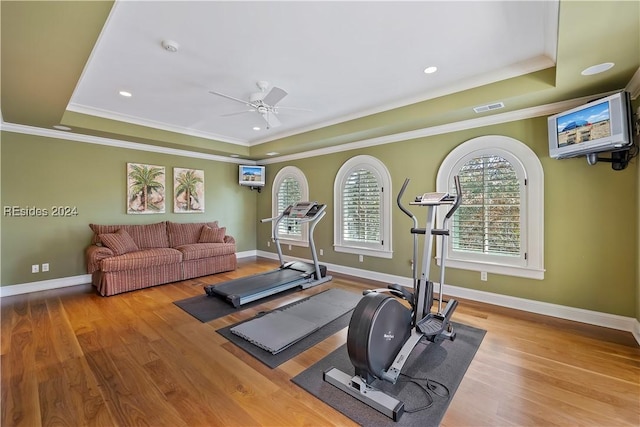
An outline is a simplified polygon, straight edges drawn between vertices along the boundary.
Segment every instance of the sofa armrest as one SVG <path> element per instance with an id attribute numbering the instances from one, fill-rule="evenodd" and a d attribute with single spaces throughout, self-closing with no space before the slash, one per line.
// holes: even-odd
<path id="1" fill-rule="evenodd" d="M 224 243 L 236 243 L 236 242 L 233 236 L 227 235 L 225 235 L 224 239 Z"/>
<path id="2" fill-rule="evenodd" d="M 91 274 L 100 269 L 100 261 L 104 259 L 112 257 L 116 254 L 109 248 L 103 246 L 91 245 L 86 249 L 85 253 L 87 264 L 87 270 L 89 274 Z"/>

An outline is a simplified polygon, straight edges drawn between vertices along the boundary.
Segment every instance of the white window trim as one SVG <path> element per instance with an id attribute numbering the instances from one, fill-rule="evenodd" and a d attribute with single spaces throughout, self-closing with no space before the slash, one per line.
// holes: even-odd
<path id="1" fill-rule="evenodd" d="M 463 160 L 489 153 L 501 155 L 513 164 L 516 169 L 521 168 L 524 172 L 527 182 L 526 197 L 521 198 L 521 208 L 523 224 L 521 230 L 527 231 L 522 237 L 523 252 L 527 252 L 527 259 L 517 257 L 517 262 L 501 263 L 497 256 L 490 260 L 477 260 L 471 259 L 463 260 L 450 258 L 450 241 L 448 241 L 446 265 L 448 267 L 542 280 L 544 275 L 544 175 L 541 163 L 535 153 L 525 144 L 513 138 L 497 135 L 489 135 L 468 140 L 454 149 L 444 160 L 439 168 L 436 180 L 437 191 L 451 191 L 454 173 L 463 165 Z M 437 264 L 441 265 L 442 241 L 437 239 Z M 438 222 L 440 225 L 447 210 L 441 209 L 438 213 Z"/>
<path id="2" fill-rule="evenodd" d="M 309 201 L 309 189 L 308 182 L 304 173 L 298 168 L 294 166 L 285 166 L 275 176 L 272 187 L 272 217 L 275 217 L 279 215 L 278 208 L 278 191 L 283 180 L 290 177 L 296 180 L 300 185 L 302 201 Z M 288 245 L 304 247 L 309 247 L 308 234 L 308 223 L 303 223 L 301 230 L 301 237 L 297 239 L 284 235 L 278 235 L 281 245 Z M 275 227 L 275 223 L 272 221 L 272 237 Z"/>
<path id="3" fill-rule="evenodd" d="M 393 257 L 392 244 L 391 216 L 392 212 L 391 188 L 391 177 L 385 165 L 379 160 L 374 157 L 366 155 L 358 155 L 346 161 L 339 170 L 334 181 L 334 250 L 338 252 L 356 254 L 360 255 L 391 259 Z M 358 246 L 351 243 L 345 243 L 343 239 L 342 193 L 345 179 L 355 170 L 364 168 L 369 170 L 377 176 L 382 186 L 383 190 L 381 199 L 382 207 L 381 229 L 383 245 L 379 250 L 368 246 Z"/>

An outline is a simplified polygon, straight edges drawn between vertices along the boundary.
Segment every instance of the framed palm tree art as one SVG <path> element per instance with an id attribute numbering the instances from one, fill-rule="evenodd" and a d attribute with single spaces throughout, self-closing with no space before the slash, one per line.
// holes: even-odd
<path id="1" fill-rule="evenodd" d="M 180 168 L 174 168 L 174 213 L 203 213 L 205 208 L 204 197 L 205 197 L 204 186 L 204 170 Z"/>
<path id="2" fill-rule="evenodd" d="M 148 165 L 133 163 L 127 163 L 127 214 L 148 214 L 165 213 L 165 168 L 161 166 Z"/>

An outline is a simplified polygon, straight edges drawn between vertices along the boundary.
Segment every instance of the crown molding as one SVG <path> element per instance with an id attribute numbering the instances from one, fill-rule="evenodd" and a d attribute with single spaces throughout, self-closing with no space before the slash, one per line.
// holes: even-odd
<path id="1" fill-rule="evenodd" d="M 0 127 L 1 131 L 32 135 L 87 143 L 143 151 L 210 160 L 229 163 L 244 164 L 256 164 L 256 162 L 251 160 L 221 156 L 191 151 L 159 146 L 150 145 L 127 141 L 62 131 L 9 123 L 1 122 Z"/>
<path id="2" fill-rule="evenodd" d="M 604 96 L 608 94 L 595 95 L 569 100 L 508 112 L 451 123 L 378 137 L 353 142 L 337 146 L 318 149 L 290 155 L 282 156 L 272 159 L 263 159 L 257 162 L 261 164 L 272 164 L 341 152 L 426 137 L 482 127 L 554 114 L 580 105 L 590 100 L 595 96 Z"/>
<path id="3" fill-rule="evenodd" d="M 178 126 L 172 126 L 156 121 L 144 119 L 128 115 L 116 113 L 106 110 L 84 106 L 79 104 L 74 104 L 70 103 L 67 107 L 67 110 L 73 112 L 131 124 L 166 131 L 212 140 L 238 145 L 249 147 L 250 145 L 248 141 L 211 133 L 199 131 L 184 127 Z"/>
<path id="4" fill-rule="evenodd" d="M 96 144 L 136 150 L 240 164 L 258 164 L 263 165 L 274 164 L 358 149 L 444 134 L 471 129 L 554 114 L 580 105 L 596 97 L 609 95 L 614 92 L 594 95 L 502 113 L 410 131 L 361 140 L 336 146 L 323 148 L 274 158 L 268 158 L 257 161 L 208 154 L 178 149 L 164 147 L 75 133 L 15 124 L 0 122 L 0 130 L 10 132 L 27 134 Z M 640 73 L 636 72 L 636 76 L 640 79 Z"/>

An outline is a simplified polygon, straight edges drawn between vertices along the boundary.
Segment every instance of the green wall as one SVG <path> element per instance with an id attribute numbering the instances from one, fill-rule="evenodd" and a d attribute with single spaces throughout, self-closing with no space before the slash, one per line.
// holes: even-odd
<path id="1" fill-rule="evenodd" d="M 393 259 L 366 257 L 361 263 L 356 255 L 333 252 L 333 183 L 340 166 L 351 157 L 360 154 L 369 154 L 383 161 L 391 173 L 393 201 L 405 177 L 412 178 L 407 197 L 434 190 L 437 170 L 441 162 L 454 147 L 471 138 L 493 134 L 513 137 L 528 145 L 540 158 L 545 173 L 545 279 L 535 280 L 490 274 L 487 282 L 481 281 L 479 273 L 450 268 L 447 272 L 446 283 L 456 286 L 601 312 L 639 318 L 640 281 L 638 267 L 640 231 L 638 225 L 640 171 L 637 158 L 625 171 L 613 171 L 607 162 L 589 166 L 584 158 L 557 160 L 548 158 L 546 119 L 542 117 L 390 144 L 267 165 L 267 185 L 260 194 L 237 185 L 237 164 L 127 149 L 3 131 L 0 146 L 3 217 L 1 221 L 1 282 L 3 286 L 86 274 L 83 252 L 92 236 L 87 224 L 148 223 L 167 220 L 182 222 L 217 220 L 238 240 L 238 251 L 276 251 L 266 243 L 270 240 L 270 226 L 258 223 L 258 219 L 271 216 L 271 181 L 279 169 L 287 165 L 297 166 L 307 175 L 311 199 L 329 204 L 327 215 L 318 226 L 315 233 L 317 247 L 324 250 L 323 262 L 410 278 L 411 245 L 410 220 L 393 207 Z M 186 167 L 205 170 L 206 214 L 172 214 L 172 202 L 167 203 L 167 213 L 158 215 L 126 215 L 125 210 L 127 161 L 165 166 L 169 185 L 173 167 Z M 77 207 L 78 215 L 73 217 L 11 217 L 3 214 L 6 206 L 49 208 L 57 205 Z M 284 246 L 284 254 L 309 259 L 308 249 Z M 29 266 L 46 262 L 51 265 L 51 272 L 32 274 Z"/>
<path id="2" fill-rule="evenodd" d="M 477 272 L 448 268 L 445 282 L 450 285 L 625 316 L 636 316 L 637 304 L 633 301 L 637 291 L 638 223 L 637 159 L 625 171 L 613 171 L 607 162 L 589 166 L 584 158 L 553 160 L 548 155 L 546 117 L 526 120 L 344 152 L 267 165 L 267 179 L 272 180 L 278 170 L 287 165 L 298 166 L 305 174 L 309 183 L 310 199 L 329 204 L 328 213 L 315 230 L 316 248 L 324 250 L 323 262 L 408 277 L 412 276 L 408 261 L 412 258 L 412 238 L 409 232 L 411 221 L 394 206 L 393 215 L 393 259 L 365 257 L 363 262 L 358 262 L 358 255 L 333 252 L 333 183 L 338 170 L 347 159 L 360 154 L 367 154 L 382 160 L 391 174 L 394 200 L 405 178 L 412 178 L 407 194 L 411 196 L 434 190 L 438 167 L 447 154 L 460 143 L 475 137 L 494 134 L 512 137 L 528 145 L 540 158 L 545 173 L 545 279 L 537 280 L 490 274 L 484 283 Z M 269 184 L 258 198 L 258 218 L 271 216 L 271 187 Z M 258 228 L 258 249 L 274 252 L 273 246 L 267 247 L 270 228 L 265 226 Z M 310 259 L 308 248 L 284 247 L 284 254 Z"/>
<path id="3" fill-rule="evenodd" d="M 238 251 L 254 250 L 256 243 L 256 215 L 255 210 L 257 193 L 238 185 L 238 164 L 185 157 L 8 132 L 4 131 L 1 135 L 1 174 L 2 190 L 1 197 L 3 212 L 1 219 L 1 284 L 4 286 L 86 274 L 84 251 L 90 241 L 92 233 L 87 224 L 143 224 L 163 221 L 194 222 L 218 220 L 221 226 L 227 226 L 227 233 L 236 237 Z M 165 167 L 167 192 L 166 213 L 150 215 L 126 215 L 126 166 L 128 162 L 151 164 Z M 173 214 L 172 181 L 174 166 L 205 170 L 205 214 Z M 5 214 L 5 208 L 13 206 L 48 209 L 49 217 L 35 216 L 13 217 Z M 77 208 L 77 216 L 51 217 L 52 206 L 68 206 Z M 49 262 L 50 272 L 31 273 L 31 265 Z"/>

